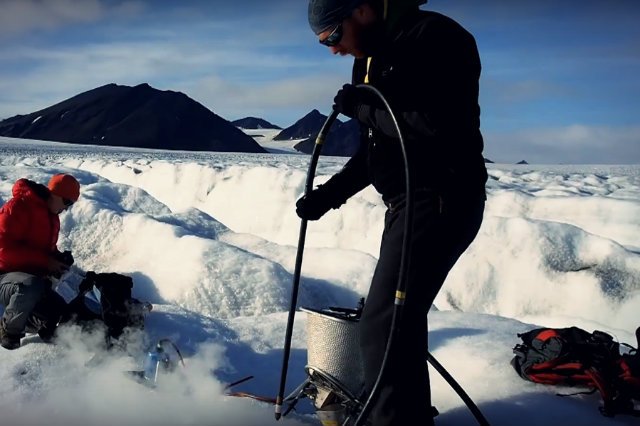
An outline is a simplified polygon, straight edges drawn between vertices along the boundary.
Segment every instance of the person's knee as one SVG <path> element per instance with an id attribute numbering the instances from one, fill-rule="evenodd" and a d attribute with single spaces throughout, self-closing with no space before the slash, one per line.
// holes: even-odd
<path id="1" fill-rule="evenodd" d="M 47 280 L 40 277 L 34 276 L 29 276 L 21 283 L 20 288 L 20 292 L 24 298 L 35 301 L 34 303 L 43 299 L 49 284 Z"/>
<path id="2" fill-rule="evenodd" d="M 367 318 L 359 322 L 360 331 L 359 342 L 360 346 L 364 352 L 373 351 L 377 351 L 382 344 L 386 341 L 385 336 L 386 324 L 381 324 L 371 319 Z"/>

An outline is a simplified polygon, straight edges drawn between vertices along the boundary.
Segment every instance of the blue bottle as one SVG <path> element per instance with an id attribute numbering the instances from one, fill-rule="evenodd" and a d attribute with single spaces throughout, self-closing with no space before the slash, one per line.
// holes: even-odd
<path id="1" fill-rule="evenodd" d="M 167 339 L 161 339 L 154 348 L 154 349 L 148 352 L 144 362 L 143 370 L 144 378 L 149 386 L 155 386 L 161 378 L 162 374 L 170 373 L 175 370 L 176 365 L 169 352 L 166 351 L 164 347 L 164 343 L 171 342 Z M 173 345 L 179 357 L 179 352 L 175 346 Z"/>
<path id="2" fill-rule="evenodd" d="M 158 344 L 153 350 L 148 352 L 144 365 L 144 376 L 147 381 L 155 385 L 157 382 L 161 363 L 164 359 L 164 351 L 162 345 Z"/>

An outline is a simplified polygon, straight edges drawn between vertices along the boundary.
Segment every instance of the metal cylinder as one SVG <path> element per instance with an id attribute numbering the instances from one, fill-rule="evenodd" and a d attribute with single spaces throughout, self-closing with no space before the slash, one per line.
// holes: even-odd
<path id="1" fill-rule="evenodd" d="M 308 308 L 301 308 L 307 315 L 306 329 L 307 337 L 307 369 L 313 370 L 315 374 L 320 374 L 325 376 L 332 382 L 356 397 L 361 394 L 364 383 L 364 375 L 359 343 L 360 335 L 358 318 L 352 315 L 330 310 L 324 310 L 320 311 Z"/>

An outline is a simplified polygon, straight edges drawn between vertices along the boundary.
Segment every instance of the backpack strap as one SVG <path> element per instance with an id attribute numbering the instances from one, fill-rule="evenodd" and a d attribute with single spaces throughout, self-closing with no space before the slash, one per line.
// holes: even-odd
<path id="1" fill-rule="evenodd" d="M 628 394 L 632 398 L 640 401 L 640 353 L 637 349 L 625 344 L 625 346 L 631 349 L 628 353 L 623 354 L 620 358 L 618 365 L 620 372 L 619 377 L 623 391 Z M 636 332 L 637 336 L 640 332 L 640 327 Z"/>
<path id="2" fill-rule="evenodd" d="M 610 369 L 603 370 L 603 372 L 609 375 L 607 382 L 611 384 L 612 388 L 608 389 L 604 389 L 606 393 L 602 394 L 604 406 L 600 408 L 601 413 L 606 416 L 612 417 L 617 414 L 622 414 L 640 417 L 640 410 L 635 408 L 633 400 L 640 401 L 640 354 L 638 350 L 627 344 L 622 344 L 632 349 L 628 354 L 619 355 L 619 347 L 616 347 L 618 355 Z M 640 344 L 640 326 L 636 331 L 636 336 Z"/>

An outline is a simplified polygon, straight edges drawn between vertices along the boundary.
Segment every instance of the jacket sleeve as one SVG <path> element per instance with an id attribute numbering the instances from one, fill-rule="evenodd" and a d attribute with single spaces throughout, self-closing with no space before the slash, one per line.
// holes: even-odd
<path id="1" fill-rule="evenodd" d="M 49 258 L 49 254 L 42 250 L 32 248 L 23 240 L 29 231 L 30 222 L 29 219 L 30 214 L 26 205 L 18 200 L 12 199 L 3 207 L 3 211 L 0 215 L 0 258 L 4 264 L 3 268 L 13 271 L 20 271 L 47 270 Z"/>
<path id="2" fill-rule="evenodd" d="M 321 185 L 321 189 L 327 193 L 332 201 L 332 207 L 337 208 L 344 203 L 351 197 L 366 187 L 370 184 L 367 165 L 367 146 L 368 142 L 361 130 L 360 143 L 359 148 L 340 171 L 331 177 L 325 184 Z"/>

